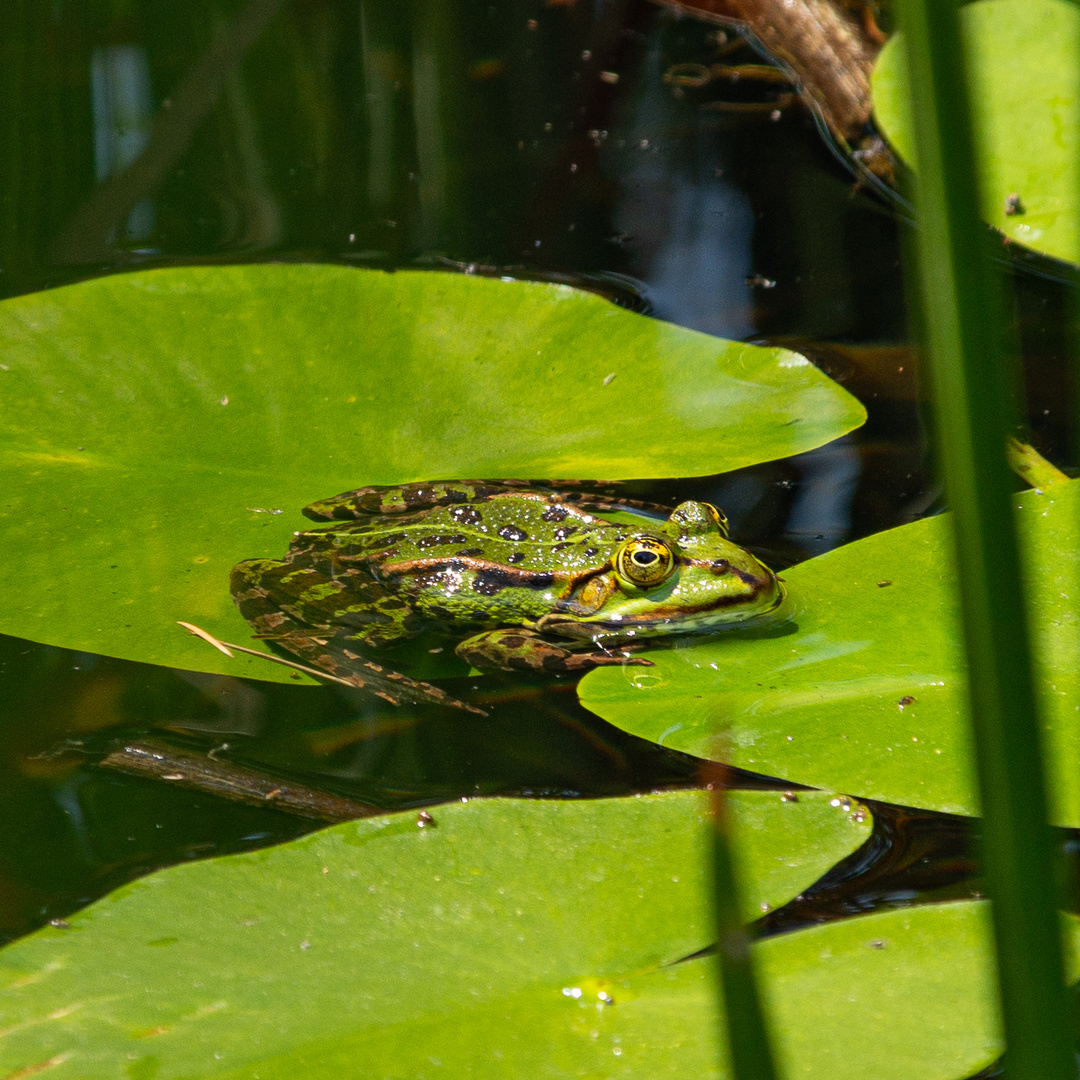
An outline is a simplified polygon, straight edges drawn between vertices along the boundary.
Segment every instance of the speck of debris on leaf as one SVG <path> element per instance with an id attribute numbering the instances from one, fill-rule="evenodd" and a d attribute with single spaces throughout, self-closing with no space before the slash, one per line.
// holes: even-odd
<path id="1" fill-rule="evenodd" d="M 1020 195 L 1016 193 L 1011 193 L 1006 196 L 1004 210 L 1005 216 L 1015 216 L 1024 214 L 1025 210 Z"/>

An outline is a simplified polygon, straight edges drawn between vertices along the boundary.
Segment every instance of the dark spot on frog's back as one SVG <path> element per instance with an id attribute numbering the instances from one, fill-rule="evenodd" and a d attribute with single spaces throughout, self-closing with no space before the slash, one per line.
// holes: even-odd
<path id="1" fill-rule="evenodd" d="M 386 535 L 380 535 L 376 533 L 361 537 L 360 542 L 363 547 L 389 547 L 408 538 L 406 533 L 393 533 Z"/>
<path id="2" fill-rule="evenodd" d="M 547 507 L 541 516 L 545 522 L 562 522 L 568 515 L 569 511 L 565 507 L 555 505 Z"/>
<path id="3" fill-rule="evenodd" d="M 478 571 L 474 576 L 472 590 L 483 595 L 491 596 L 510 586 L 540 589 L 549 587 L 554 582 L 554 576 L 551 572 L 531 573 L 527 571 L 515 571 L 494 568 Z"/>
<path id="4" fill-rule="evenodd" d="M 462 534 L 434 534 L 420 538 L 416 542 L 416 546 L 424 549 L 437 546 L 441 546 L 453 544 L 459 544 L 467 542 L 468 537 Z"/>
<path id="5" fill-rule="evenodd" d="M 553 531 L 553 538 L 558 541 L 565 540 L 575 532 L 577 531 L 578 526 L 573 524 L 566 526 L 562 526 Z"/>
<path id="6" fill-rule="evenodd" d="M 494 569 L 478 571 L 474 578 L 472 586 L 473 591 L 482 595 L 489 596 L 495 595 L 508 586 L 515 584 L 515 578 L 503 571 Z"/>
<path id="7" fill-rule="evenodd" d="M 514 525 L 506 525 L 498 530 L 498 536 L 505 540 L 516 542 L 524 541 L 529 539 L 528 533 L 524 530 Z"/>
<path id="8" fill-rule="evenodd" d="M 456 552 L 457 556 L 464 557 L 474 557 L 483 555 L 484 553 L 483 549 L 479 548 L 467 548 Z"/>
<path id="9" fill-rule="evenodd" d="M 456 521 L 462 524 L 471 525 L 478 525 L 482 523 L 483 519 L 481 512 L 473 506 L 455 506 L 450 511 L 450 516 Z"/>
<path id="10" fill-rule="evenodd" d="M 515 564 L 522 562 L 526 557 L 526 552 L 513 552 L 506 557 L 506 563 Z"/>

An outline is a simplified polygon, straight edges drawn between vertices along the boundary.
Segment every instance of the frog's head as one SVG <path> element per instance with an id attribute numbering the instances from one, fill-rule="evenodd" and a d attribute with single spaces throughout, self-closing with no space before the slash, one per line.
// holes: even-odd
<path id="1" fill-rule="evenodd" d="M 558 605 L 556 611 L 540 620 L 540 628 L 572 637 L 601 637 L 607 634 L 644 637 L 703 630 L 767 613 L 779 606 L 783 590 L 775 575 L 752 555 L 729 540 L 726 518 L 709 503 L 687 501 L 678 506 L 664 523 L 653 530 L 637 532 L 621 543 L 606 571 L 582 583 Z"/>

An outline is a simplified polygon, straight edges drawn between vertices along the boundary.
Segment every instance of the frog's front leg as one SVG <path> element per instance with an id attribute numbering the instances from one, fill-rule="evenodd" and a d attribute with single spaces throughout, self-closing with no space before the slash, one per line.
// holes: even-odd
<path id="1" fill-rule="evenodd" d="M 515 671 L 529 670 L 547 673 L 582 673 L 598 666 L 631 664 L 652 667 L 652 662 L 643 658 L 617 655 L 598 650 L 584 652 L 567 649 L 531 630 L 515 628 L 504 628 L 478 634 L 463 640 L 456 648 L 457 655 L 476 668 Z"/>

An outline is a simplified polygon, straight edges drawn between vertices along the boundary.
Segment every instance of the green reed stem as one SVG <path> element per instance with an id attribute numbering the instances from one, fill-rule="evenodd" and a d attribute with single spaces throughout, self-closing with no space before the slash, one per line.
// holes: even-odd
<path id="1" fill-rule="evenodd" d="M 1016 384 L 1005 342 L 1001 285 L 989 256 L 989 230 L 979 221 L 976 172 L 957 13 L 953 0 L 901 0 L 899 13 L 906 38 L 918 161 L 919 265 L 920 304 L 944 478 L 953 518 L 983 820 L 982 860 L 993 912 L 1009 1080 L 1064 1080 L 1075 1076 L 1055 893 L 1052 838 L 1049 829 L 1022 583 L 1005 446 L 1012 424 L 1010 392 Z"/>
<path id="2" fill-rule="evenodd" d="M 726 769 L 719 766 L 710 770 L 712 793 L 712 826 L 711 835 L 714 917 L 718 935 L 717 944 L 720 1004 L 725 1016 L 732 1076 L 736 1080 L 776 1080 L 776 1073 L 755 978 L 751 950 L 751 935 L 745 925 L 738 905 L 739 883 L 733 856 L 733 841 L 726 801 Z"/>

